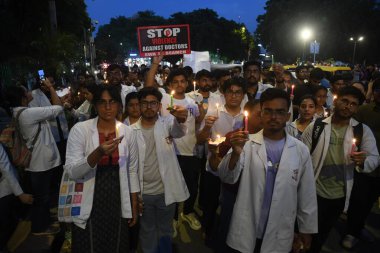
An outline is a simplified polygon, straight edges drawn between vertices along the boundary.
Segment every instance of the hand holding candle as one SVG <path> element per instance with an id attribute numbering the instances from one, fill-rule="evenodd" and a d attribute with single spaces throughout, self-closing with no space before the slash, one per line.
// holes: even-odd
<path id="1" fill-rule="evenodd" d="M 352 143 L 351 153 L 352 155 L 355 151 L 356 153 L 357 148 L 356 144 L 356 140 L 357 139 L 353 138 Z"/>
<path id="2" fill-rule="evenodd" d="M 226 137 L 221 137 L 220 135 L 216 135 L 216 139 L 213 141 L 214 140 L 209 140 L 209 145 L 213 145 L 217 146 L 219 145 L 226 140 Z"/>

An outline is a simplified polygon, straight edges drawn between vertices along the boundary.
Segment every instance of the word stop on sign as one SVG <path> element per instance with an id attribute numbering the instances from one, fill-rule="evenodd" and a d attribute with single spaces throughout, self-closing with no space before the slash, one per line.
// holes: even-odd
<path id="1" fill-rule="evenodd" d="M 159 29 L 151 29 L 147 30 L 147 37 L 150 38 L 156 38 L 156 37 L 160 38 L 164 36 L 167 37 L 176 37 L 178 33 L 180 33 L 181 28 L 167 28 L 163 29 L 157 28 Z"/>

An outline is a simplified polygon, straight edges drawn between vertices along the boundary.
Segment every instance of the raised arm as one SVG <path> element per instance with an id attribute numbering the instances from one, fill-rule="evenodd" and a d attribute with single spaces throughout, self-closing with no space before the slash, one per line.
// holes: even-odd
<path id="1" fill-rule="evenodd" d="M 150 68 L 146 76 L 146 79 L 144 83 L 144 87 L 154 87 L 155 85 L 155 80 L 154 82 L 155 76 L 156 74 L 159 66 L 164 56 L 163 55 L 159 55 L 152 58 L 152 63 Z"/>

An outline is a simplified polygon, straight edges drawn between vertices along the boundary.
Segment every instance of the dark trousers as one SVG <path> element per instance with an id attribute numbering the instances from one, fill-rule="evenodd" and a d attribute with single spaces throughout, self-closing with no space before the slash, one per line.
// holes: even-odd
<path id="1" fill-rule="evenodd" d="M 372 177 L 367 175 L 363 173 L 357 173 L 355 170 L 354 179 L 354 183 L 350 199 L 350 204 L 348 210 L 348 217 L 347 221 L 348 229 L 347 233 L 356 237 L 359 237 L 361 231 L 364 227 L 366 219 L 372 208 L 375 201 L 380 194 L 380 177 Z"/>
<path id="2" fill-rule="evenodd" d="M 0 251 L 4 250 L 8 241 L 9 240 L 17 225 L 18 221 L 15 212 L 16 197 L 12 194 L 13 195 L 8 195 L 1 198 L 0 199 Z"/>
<path id="3" fill-rule="evenodd" d="M 198 193 L 198 185 L 200 165 L 199 159 L 195 156 L 177 156 L 179 164 L 187 186 L 190 195 L 188 199 L 184 202 L 183 211 L 184 214 L 188 214 L 194 212 L 194 206 Z M 175 216 L 176 219 L 178 219 L 178 204 L 177 206 Z"/>
<path id="4" fill-rule="evenodd" d="M 223 184 L 222 183 L 221 194 L 221 207 L 220 222 L 218 230 L 216 250 L 217 253 L 228 253 L 237 252 L 234 250 L 230 250 L 232 249 L 228 246 L 226 242 L 231 220 L 235 202 L 236 201 L 237 193 L 232 191 L 225 188 Z"/>
<path id="5" fill-rule="evenodd" d="M 210 238 L 214 230 L 214 226 L 216 217 L 216 211 L 218 207 L 219 203 L 220 187 L 220 181 L 219 177 L 213 175 L 205 170 L 206 159 L 204 159 L 201 165 L 200 188 L 200 192 L 199 201 L 203 211 L 203 216 L 202 225 L 204 229 L 206 236 Z"/>
<path id="6" fill-rule="evenodd" d="M 34 197 L 34 201 L 31 210 L 32 232 L 35 233 L 42 232 L 46 230 L 50 224 L 50 194 L 52 174 L 52 169 L 47 171 L 39 172 L 28 172 L 29 177 L 30 181 L 31 193 Z"/>
<path id="7" fill-rule="evenodd" d="M 313 235 L 312 240 L 311 248 L 309 252 L 314 253 L 319 253 L 321 250 L 324 243 L 328 237 L 330 231 L 333 227 L 344 208 L 345 202 L 345 198 L 333 199 L 328 199 L 317 196 L 318 210 L 318 233 Z"/>

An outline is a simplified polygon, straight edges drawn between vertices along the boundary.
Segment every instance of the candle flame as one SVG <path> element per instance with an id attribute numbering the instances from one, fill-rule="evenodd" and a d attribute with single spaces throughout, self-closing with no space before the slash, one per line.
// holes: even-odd
<path id="1" fill-rule="evenodd" d="M 118 130 L 120 127 L 122 123 L 118 122 L 116 124 L 116 129 Z"/>
<path id="2" fill-rule="evenodd" d="M 221 136 L 219 135 L 215 136 L 217 137 L 217 140 L 221 138 Z"/>
<path id="3" fill-rule="evenodd" d="M 173 89 L 171 92 L 171 95 L 174 95 L 175 93 L 175 91 Z"/>
<path id="4" fill-rule="evenodd" d="M 355 143 L 356 145 L 356 139 L 354 137 L 352 141 L 354 145 Z"/>
<path id="5" fill-rule="evenodd" d="M 291 87 L 292 87 L 293 90 L 295 87 L 294 83 Z"/>
<path id="6" fill-rule="evenodd" d="M 248 117 L 248 112 L 246 111 L 244 111 L 244 116 L 247 117 Z"/>
<path id="7" fill-rule="evenodd" d="M 337 99 L 337 96 L 335 94 L 333 97 L 333 100 Z"/>
<path id="8" fill-rule="evenodd" d="M 216 103 L 216 108 L 220 107 L 219 106 L 219 103 Z"/>

